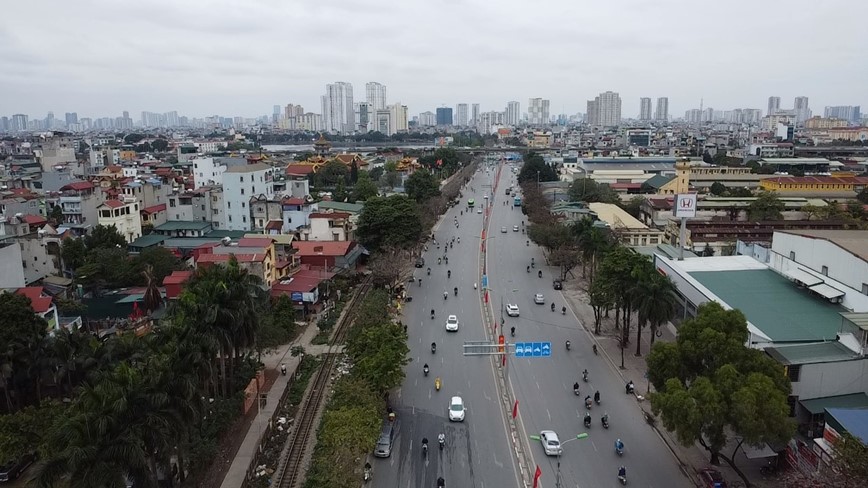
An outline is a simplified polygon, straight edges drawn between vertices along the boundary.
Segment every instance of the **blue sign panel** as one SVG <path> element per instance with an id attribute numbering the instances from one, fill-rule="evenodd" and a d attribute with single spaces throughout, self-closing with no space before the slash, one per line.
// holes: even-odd
<path id="1" fill-rule="evenodd" d="M 487 275 L 483 275 L 482 278 L 482 286 L 483 288 L 487 288 L 488 286 L 488 279 Z"/>
<path id="2" fill-rule="evenodd" d="M 300 302 L 303 301 L 303 294 L 300 292 L 292 292 L 291 295 L 291 300 Z"/>
<path id="3" fill-rule="evenodd" d="M 520 342 L 515 344 L 515 357 L 551 357 L 551 342 Z"/>

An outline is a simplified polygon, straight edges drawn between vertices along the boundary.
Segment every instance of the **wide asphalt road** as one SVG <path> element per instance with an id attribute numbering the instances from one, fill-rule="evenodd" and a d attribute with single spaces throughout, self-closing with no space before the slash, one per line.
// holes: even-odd
<path id="1" fill-rule="evenodd" d="M 447 487 L 510 488 L 520 486 L 503 412 L 496 387 L 493 360 L 488 357 L 463 357 L 464 341 L 481 341 L 487 339 L 482 323 L 480 296 L 472 287 L 479 279 L 479 254 L 483 215 L 475 212 L 461 214 L 469 198 L 475 198 L 477 208 L 484 204 L 493 175 L 483 170 L 478 172 L 465 190 L 461 203 L 448 211 L 435 232 L 440 250 L 432 242 L 424 255 L 425 267 L 415 270 L 415 278 L 422 278 L 421 286 L 416 282 L 408 284 L 408 294 L 414 299 L 406 305 L 403 316 L 408 328 L 411 361 L 406 368 L 406 378 L 402 387 L 391 395 L 390 401 L 397 414 L 396 436 L 391 457 L 384 459 L 372 458 L 373 478 L 370 484 L 377 488 L 416 487 L 435 487 L 438 476 L 445 478 Z M 463 397 L 467 411 L 464 423 L 450 422 L 448 418 L 449 401 L 453 395 Z M 457 315 L 460 323 L 459 332 L 445 332 L 445 321 L 449 314 Z M 454 235 L 456 242 L 446 253 L 450 263 L 437 265 L 437 256 L 444 256 L 444 246 Z M 446 448 L 441 453 L 436 446 L 439 432 L 446 433 Z M 427 437 L 430 448 L 428 458 L 423 457 L 420 445 L 422 437 Z M 435 392 L 434 379 L 439 376 L 442 380 L 442 390 Z M 430 375 L 424 378 L 422 368 L 425 362 L 430 366 Z M 437 342 L 436 354 L 431 353 L 431 342 Z M 435 320 L 429 318 L 432 307 L 436 312 Z M 453 292 L 455 286 L 460 289 L 457 298 Z M 452 277 L 447 279 L 447 269 L 452 271 Z M 448 300 L 443 298 L 444 291 L 448 291 Z M 453 225 L 456 217 L 460 227 Z M 430 266 L 431 276 L 425 273 Z"/>
<path id="2" fill-rule="evenodd" d="M 520 317 L 505 317 L 504 329 L 508 339 L 510 326 L 516 326 L 516 337 L 510 341 L 551 341 L 553 355 L 548 358 L 510 358 L 508 369 L 509 381 L 519 403 L 519 419 L 526 438 L 543 430 L 554 430 L 565 445 L 560 461 L 561 487 L 618 487 L 617 470 L 621 464 L 625 465 L 630 486 L 655 487 L 686 487 L 693 486 L 681 472 L 671 451 L 645 421 L 635 398 L 625 394 L 624 384 L 614 368 L 602 355 L 594 356 L 591 340 L 569 309 L 562 316 L 561 308 L 567 304 L 560 291 L 553 290 L 553 280 L 558 272 L 556 268 L 545 266 L 542 252 L 520 231 L 526 218 L 518 208 L 512 208 L 513 196 L 505 196 L 505 189 L 514 184 L 515 178 L 508 165 L 501 171 L 501 179 L 496 191 L 488 245 L 488 265 L 491 293 L 496 317 L 500 316 L 501 302 L 518 304 Z M 557 458 L 545 456 L 540 443 L 532 440 L 527 443 L 534 460 L 542 469 L 540 487 L 556 487 Z M 592 407 L 592 428 L 586 429 L 583 424 L 585 395 L 593 395 L 599 389 L 603 403 Z M 614 452 L 614 442 L 618 437 L 625 443 L 625 453 L 620 457 Z M 605 411 L 610 415 L 610 429 L 603 430 L 600 418 Z M 533 298 L 536 293 L 544 294 L 545 305 L 535 304 Z M 644 378 L 633 378 L 638 390 L 646 387 Z M 573 385 L 577 381 L 580 385 L 581 397 L 574 396 Z M 583 382 L 581 373 L 586 368 L 589 372 L 589 382 Z M 531 257 L 537 266 L 528 273 L 525 268 L 531 264 Z M 585 432 L 589 434 L 587 438 L 568 441 Z M 571 340 L 572 350 L 566 351 L 565 340 Z M 557 307 L 555 313 L 549 308 L 553 301 Z M 541 268 L 544 277 L 538 279 L 537 272 Z M 513 225 L 519 225 L 519 232 L 513 232 Z"/>

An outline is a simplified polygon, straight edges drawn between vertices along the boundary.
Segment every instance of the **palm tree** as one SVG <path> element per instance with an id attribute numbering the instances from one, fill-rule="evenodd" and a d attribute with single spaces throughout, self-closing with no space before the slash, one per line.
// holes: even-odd
<path id="1" fill-rule="evenodd" d="M 674 316 L 676 309 L 675 284 L 667 277 L 660 274 L 650 262 L 646 261 L 647 264 L 641 265 L 634 270 L 634 276 L 636 280 L 636 286 L 634 290 L 635 301 L 639 319 L 639 325 L 637 333 L 637 343 L 636 356 L 641 356 L 641 337 L 642 329 L 650 323 L 651 329 L 651 347 L 654 342 L 658 328 Z"/>
<path id="2" fill-rule="evenodd" d="M 593 282 L 602 256 L 611 249 L 612 245 L 606 230 L 590 226 L 579 235 L 579 244 L 582 254 L 584 263 L 588 263 L 590 270 L 589 284 Z"/>
<path id="3" fill-rule="evenodd" d="M 154 276 L 153 267 L 149 263 L 142 272 L 146 282 L 146 289 L 143 298 L 143 306 L 145 314 L 149 314 L 159 309 L 163 302 L 162 296 L 159 290 L 158 285 Z"/>

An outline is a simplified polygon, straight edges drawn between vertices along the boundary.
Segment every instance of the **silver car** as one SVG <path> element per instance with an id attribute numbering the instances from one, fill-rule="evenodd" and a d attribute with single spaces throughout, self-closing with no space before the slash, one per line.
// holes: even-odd
<path id="1" fill-rule="evenodd" d="M 540 293 L 536 293 L 534 297 L 534 303 L 537 304 L 544 304 L 545 302 L 544 295 Z"/>
<path id="2" fill-rule="evenodd" d="M 557 456 L 562 454 L 562 447 L 558 437 L 555 431 L 545 430 L 540 432 L 540 439 L 546 455 L 551 456 Z"/>

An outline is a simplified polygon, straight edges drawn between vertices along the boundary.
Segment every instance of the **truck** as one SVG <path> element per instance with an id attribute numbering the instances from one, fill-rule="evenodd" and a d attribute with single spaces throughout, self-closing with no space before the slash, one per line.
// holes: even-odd
<path id="1" fill-rule="evenodd" d="M 522 204 L 521 197 L 519 196 L 515 196 L 514 199 L 514 206 L 516 207 L 520 207 Z"/>
<path id="2" fill-rule="evenodd" d="M 469 199 L 468 202 L 468 207 L 473 208 L 475 204 L 475 203 L 474 199 Z"/>

